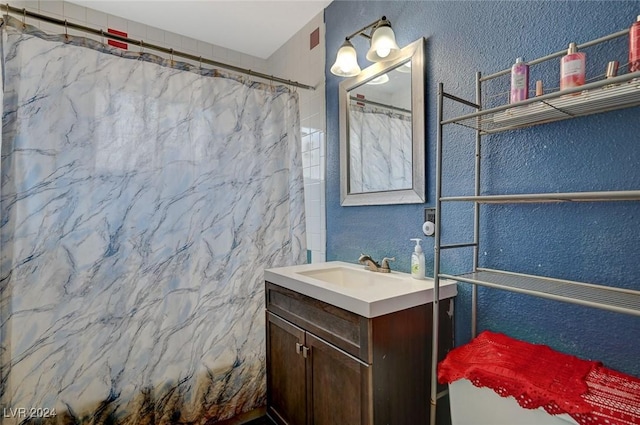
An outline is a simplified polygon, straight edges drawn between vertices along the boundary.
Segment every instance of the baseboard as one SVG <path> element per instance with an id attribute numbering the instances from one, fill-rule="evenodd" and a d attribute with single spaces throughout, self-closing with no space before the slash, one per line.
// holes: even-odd
<path id="1" fill-rule="evenodd" d="M 256 419 L 260 418 L 266 415 L 266 407 L 262 407 L 239 415 L 227 420 L 216 422 L 215 425 L 242 425 L 247 424 L 252 421 Z"/>

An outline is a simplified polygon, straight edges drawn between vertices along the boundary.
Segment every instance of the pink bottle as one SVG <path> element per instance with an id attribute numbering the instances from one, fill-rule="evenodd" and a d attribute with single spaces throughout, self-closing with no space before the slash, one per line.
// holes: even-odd
<path id="1" fill-rule="evenodd" d="M 517 58 L 515 63 L 511 69 L 511 79 L 510 102 L 511 103 L 519 102 L 528 98 L 529 74 L 529 65 L 524 62 L 522 58 Z"/>
<path id="2" fill-rule="evenodd" d="M 634 22 L 630 29 L 629 36 L 629 72 L 635 72 L 640 71 L 640 15 L 639 15 L 636 22 Z"/>
<path id="3" fill-rule="evenodd" d="M 577 51 L 577 47 L 575 43 L 570 43 L 567 55 L 561 58 L 560 90 L 563 90 L 580 86 L 585 84 L 585 79 L 586 57 L 585 53 Z"/>

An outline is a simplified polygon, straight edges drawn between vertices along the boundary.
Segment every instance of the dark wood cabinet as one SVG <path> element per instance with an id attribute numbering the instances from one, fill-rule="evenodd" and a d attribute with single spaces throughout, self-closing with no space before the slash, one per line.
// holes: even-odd
<path id="1" fill-rule="evenodd" d="M 269 380 L 268 405 L 268 413 L 275 420 L 283 424 L 306 424 L 306 362 L 297 349 L 305 344 L 305 331 L 271 313 L 267 313 L 267 368 L 266 372 Z"/>
<path id="2" fill-rule="evenodd" d="M 307 385 L 308 396 L 307 401 L 307 424 L 320 425 L 351 424 L 364 425 L 369 423 L 370 411 L 370 403 L 369 390 L 371 379 L 370 366 L 352 356 L 347 354 L 312 334 L 307 333 L 306 344 L 310 349 L 307 361 L 308 366 Z"/>
<path id="3" fill-rule="evenodd" d="M 267 329 L 267 414 L 279 425 L 416 425 L 428 423 L 429 415 L 432 304 L 426 304 L 373 318 L 367 318 L 276 285 L 266 282 Z M 440 300 L 440 336 L 440 357 L 443 358 L 453 345 L 452 299 Z M 446 423 L 449 418 L 442 418 L 438 423 Z"/>

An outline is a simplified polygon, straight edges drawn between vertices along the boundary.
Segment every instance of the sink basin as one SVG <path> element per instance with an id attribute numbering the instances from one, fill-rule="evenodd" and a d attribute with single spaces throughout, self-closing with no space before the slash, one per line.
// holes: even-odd
<path id="1" fill-rule="evenodd" d="M 346 287 L 363 288 L 378 284 L 397 284 L 402 282 L 402 277 L 397 276 L 396 274 L 388 273 L 371 272 L 363 269 L 357 270 L 351 267 L 338 266 L 336 267 L 324 268 L 299 272 L 299 274 L 323 281 L 332 284 Z"/>
<path id="2" fill-rule="evenodd" d="M 334 261 L 330 262 L 275 268 L 265 270 L 265 280 L 275 284 L 344 309 L 368 318 L 375 317 L 432 302 L 434 298 L 434 279 L 415 280 L 409 274 L 400 272 L 382 273 L 365 270 L 363 266 L 344 262 Z M 451 298 L 457 294 L 456 281 L 440 279 L 439 299 Z"/>

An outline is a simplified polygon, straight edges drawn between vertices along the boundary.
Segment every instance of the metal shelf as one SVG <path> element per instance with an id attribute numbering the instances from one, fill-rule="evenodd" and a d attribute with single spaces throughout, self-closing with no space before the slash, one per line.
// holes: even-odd
<path id="1" fill-rule="evenodd" d="M 501 195 L 460 196 L 446 197 L 441 197 L 439 201 L 451 201 L 474 202 L 488 204 L 527 203 L 543 203 L 566 202 L 589 202 L 612 201 L 636 201 L 640 200 L 640 190 L 631 190 L 629 191 L 611 191 L 589 192 L 549 193 L 523 194 Z"/>
<path id="2" fill-rule="evenodd" d="M 478 268 L 476 272 L 459 275 L 439 274 L 440 278 L 453 280 L 540 297 L 622 313 L 640 316 L 640 291 L 591 284 L 502 271 L 482 268 Z"/>
<path id="3" fill-rule="evenodd" d="M 474 337 L 477 332 L 477 313 L 478 285 L 621 313 L 640 316 L 640 291 L 489 269 L 479 267 L 480 225 L 480 204 L 634 201 L 640 201 L 640 190 L 595 191 L 585 192 L 481 195 L 482 139 L 484 135 L 512 130 L 640 105 L 640 72 L 630 73 L 565 90 L 554 92 L 515 103 L 484 109 L 483 96 L 484 83 L 495 78 L 509 75 L 511 68 L 486 76 L 476 73 L 475 103 L 445 92 L 443 82 L 438 85 L 436 165 L 436 217 L 441 217 L 442 202 L 473 202 L 474 238 L 468 243 L 442 245 L 441 240 L 442 219 L 437 218 L 434 239 L 434 295 L 438 299 L 440 279 L 449 279 L 472 284 L 471 299 L 471 332 Z M 459 125 L 475 130 L 475 171 L 473 196 L 443 196 L 443 141 L 444 127 L 449 124 Z M 473 272 L 457 276 L 441 273 L 441 250 L 473 247 Z M 431 398 L 430 425 L 436 425 L 437 396 L 438 334 L 439 305 L 435 301 L 433 309 L 433 329 L 431 371 Z M 450 119 L 444 117 L 445 99 L 468 108 L 473 108 L 474 112 Z M 577 48 L 581 49 L 628 36 L 628 30 L 623 30 L 582 44 Z M 544 57 L 529 61 L 529 66 L 560 58 L 566 54 L 566 48 Z"/>
<path id="4" fill-rule="evenodd" d="M 491 134 L 511 130 L 598 113 L 640 105 L 640 71 L 570 89 L 556 92 L 512 104 L 492 108 L 442 121 L 443 125 L 452 123 L 462 125 L 479 131 L 483 134 Z"/>

